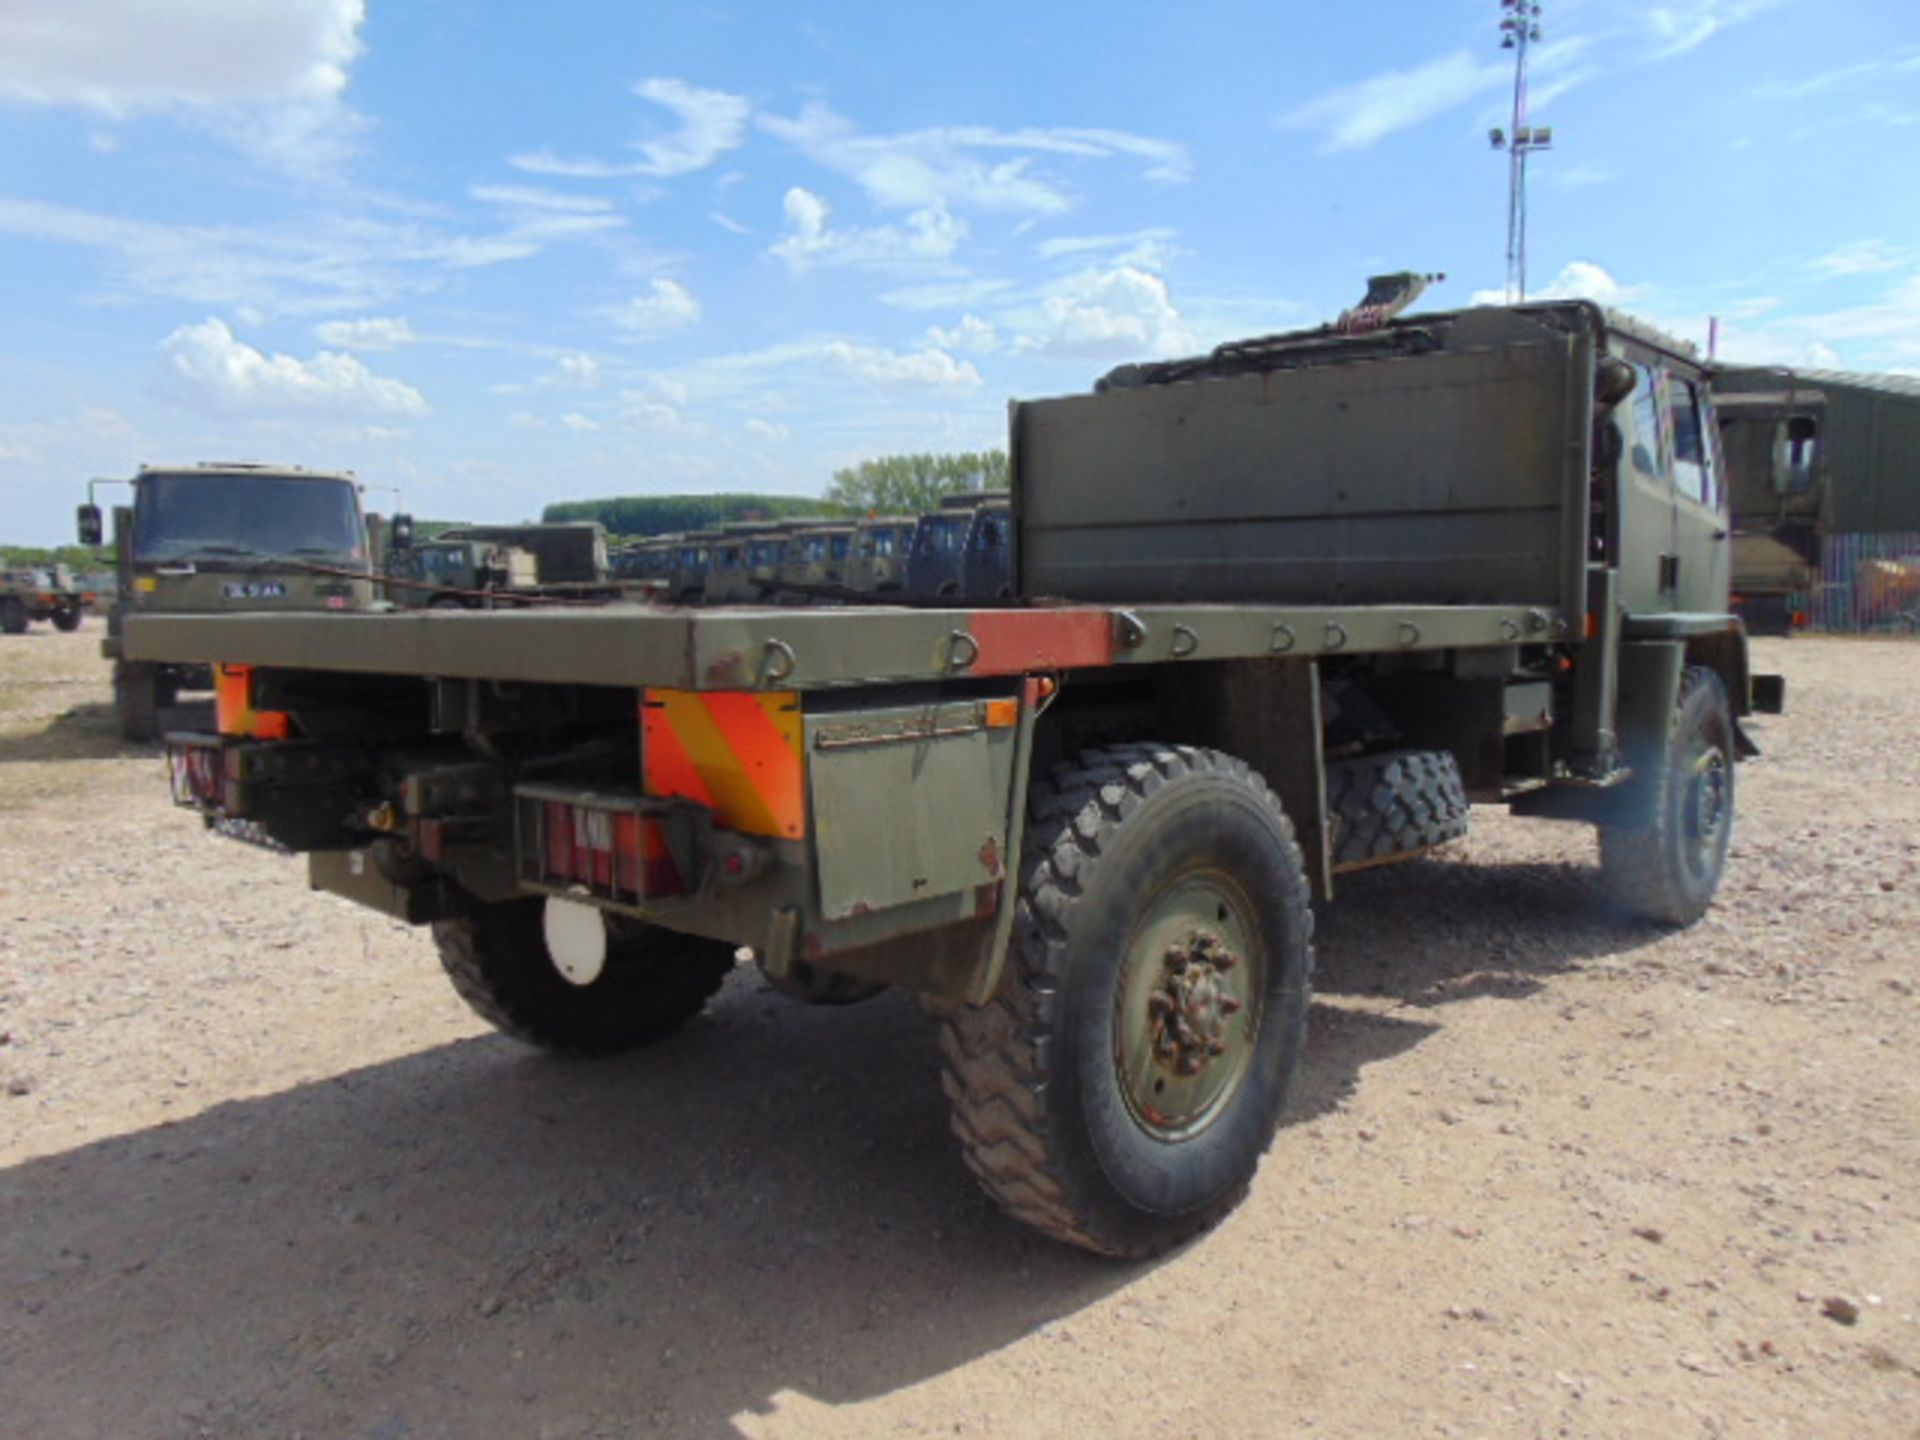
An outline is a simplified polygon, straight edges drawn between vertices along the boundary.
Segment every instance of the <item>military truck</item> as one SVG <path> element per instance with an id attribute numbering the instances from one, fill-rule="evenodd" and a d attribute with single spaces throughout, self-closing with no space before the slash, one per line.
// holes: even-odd
<path id="1" fill-rule="evenodd" d="M 438 536 L 388 550 L 385 568 L 388 598 L 401 607 L 481 608 L 539 594 L 538 563 L 534 552 L 514 546 L 476 539 L 450 539 Z"/>
<path id="2" fill-rule="evenodd" d="M 917 516 L 872 516 L 858 523 L 843 582 L 850 591 L 884 595 L 904 588 L 906 567 L 918 521 Z"/>
<path id="3" fill-rule="evenodd" d="M 738 521 L 723 525 L 709 548 L 710 559 L 702 597 L 705 604 L 716 605 L 765 602 L 773 598 L 785 557 L 790 524 L 778 521 Z"/>
<path id="4" fill-rule="evenodd" d="M 476 1012 L 508 1035 L 562 1054 L 604 1054 L 655 1041 L 699 1013 L 747 946 L 787 993 L 840 1003 L 888 985 L 919 993 L 936 1016 L 954 1130 L 980 1184 L 1008 1213 L 1056 1238 L 1110 1255 L 1151 1255 L 1214 1224 L 1240 1200 L 1278 1129 L 1306 1032 L 1315 900 L 1334 900 L 1342 873 L 1417 856 L 1464 833 L 1471 802 L 1598 827 L 1600 888 L 1628 915 L 1684 926 L 1709 907 L 1726 861 L 1747 715 L 1780 706 L 1778 679 L 1751 675 L 1743 628 L 1729 612 L 1720 457 L 1701 367 L 1687 347 L 1586 303 L 1557 302 L 1393 318 L 1367 334 L 1298 331 L 1138 370 L 1102 391 L 1012 406 L 1014 571 L 1017 605 L 663 608 L 625 606 L 475 615 L 137 617 L 129 653 L 146 663 L 217 663 L 228 683 L 216 732 L 168 737 L 177 799 L 208 817 L 240 818 L 308 858 L 311 883 L 411 923 L 429 924 L 450 981 Z"/>
<path id="5" fill-rule="evenodd" d="M 1731 558 L 1734 607 L 1755 633 L 1784 634 L 1805 621 L 1807 595 L 1820 570 L 1824 542 L 1830 534 L 1920 532 L 1920 382 L 1903 377 L 1775 368 L 1723 366 L 1712 379 L 1728 468 L 1732 525 Z"/>
<path id="6" fill-rule="evenodd" d="M 159 713 L 186 692 L 212 690 L 213 674 L 206 664 L 128 658 L 123 649 L 124 624 L 133 615 L 230 613 L 245 610 L 302 611 L 363 609 L 373 602 L 375 587 L 360 485 L 351 474 L 245 462 L 207 462 L 198 464 L 143 466 L 130 481 L 93 480 L 77 518 L 81 543 L 98 546 L 103 541 L 103 519 L 94 495 L 101 485 L 129 484 L 133 504 L 114 508 L 112 545 L 116 556 L 117 601 L 110 614 L 101 654 L 113 662 L 116 703 L 123 733 L 136 741 L 156 738 Z"/>
<path id="7" fill-rule="evenodd" d="M 720 535 L 717 530 L 686 532 L 674 547 L 667 575 L 667 597 L 672 603 L 686 605 L 701 603 L 705 596 L 707 579 L 712 563 L 711 548 Z"/>
<path id="8" fill-rule="evenodd" d="M 610 579 L 611 565 L 605 528 L 597 522 L 558 522 L 552 523 L 505 525 L 475 524 L 449 527 L 440 531 L 434 539 L 483 541 L 525 550 L 536 556 L 538 585 L 551 591 L 561 587 L 605 587 Z"/>
<path id="9" fill-rule="evenodd" d="M 25 632 L 31 622 L 50 622 L 60 631 L 71 632 L 81 625 L 87 598 L 75 580 L 70 568 L 62 563 L 48 566 L 0 569 L 0 634 L 17 635 Z"/>
<path id="10" fill-rule="evenodd" d="M 921 597 L 960 597 L 963 593 L 968 545 L 975 532 L 978 513 L 982 507 L 1007 500 L 1006 492 L 973 491 L 945 496 L 937 509 L 922 516 L 916 527 L 906 569 L 905 591 L 910 595 Z"/>
<path id="11" fill-rule="evenodd" d="M 848 567 L 851 561 L 856 524 L 849 519 L 791 521 L 787 542 L 776 580 L 775 597 L 786 603 L 806 603 L 827 598 L 836 598 L 846 587 Z"/>
<path id="12" fill-rule="evenodd" d="M 982 504 L 976 509 L 963 552 L 960 594 L 973 599 L 1006 598 L 1011 597 L 1011 516 L 1009 503 L 996 500 Z"/>

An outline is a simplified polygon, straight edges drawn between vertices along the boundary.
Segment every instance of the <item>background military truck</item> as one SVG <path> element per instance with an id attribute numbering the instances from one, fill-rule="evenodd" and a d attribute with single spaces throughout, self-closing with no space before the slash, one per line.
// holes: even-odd
<path id="1" fill-rule="evenodd" d="M 545 588 L 571 586 L 604 587 L 612 576 L 606 530 L 597 522 L 556 522 L 518 525 L 458 525 L 441 530 L 435 539 L 484 541 L 526 550 L 536 556 L 538 585 Z"/>
<path id="2" fill-rule="evenodd" d="M 54 564 L 49 566 L 0 568 L 0 634 L 17 635 L 25 632 L 30 622 L 49 621 L 60 631 L 75 631 L 81 623 L 87 598 L 66 564 Z"/>
<path id="3" fill-rule="evenodd" d="M 1736 609 L 1756 633 L 1788 633 L 1796 619 L 1795 596 L 1803 606 L 1822 566 L 1824 542 L 1832 535 L 1920 532 L 1920 381 L 1902 377 L 1725 365 L 1716 371 L 1712 383 L 1728 466 L 1732 519 L 1732 582 Z M 1853 577 L 1826 577 L 1843 584 Z"/>
<path id="4" fill-rule="evenodd" d="M 792 521 L 777 580 L 776 597 L 784 603 L 809 603 L 845 590 L 856 525 L 852 520 L 829 519 Z"/>
<path id="5" fill-rule="evenodd" d="M 720 534 L 714 529 L 685 533 L 674 547 L 667 577 L 667 597 L 673 603 L 683 605 L 698 604 L 704 599 L 708 575 L 712 564 L 712 549 Z"/>
<path id="6" fill-rule="evenodd" d="M 711 605 L 766 603 L 774 597 L 781 567 L 785 558 L 789 524 L 777 521 L 739 521 L 722 526 L 709 548 L 710 559 L 701 601 Z"/>
<path id="7" fill-rule="evenodd" d="M 1216 1222 L 1240 1199 L 1277 1130 L 1306 1031 L 1314 898 L 1333 899 L 1341 872 L 1412 857 L 1465 832 L 1470 801 L 1598 826 L 1602 885 L 1623 910 L 1666 925 L 1693 922 L 1712 900 L 1728 850 L 1745 714 L 1778 705 L 1779 686 L 1750 676 L 1743 629 L 1727 610 L 1724 490 L 1701 370 L 1686 347 L 1581 302 L 1402 317 L 1362 336 L 1302 331 L 1135 371 L 1125 385 L 1012 407 L 1014 567 L 1021 594 L 1067 598 L 1019 605 L 567 610 L 475 616 L 138 618 L 128 642 L 145 661 L 218 662 L 232 682 L 217 734 L 171 737 L 176 795 L 209 817 L 242 819 L 309 858 L 311 883 L 432 930 L 451 983 L 503 1032 L 561 1053 L 610 1053 L 657 1039 L 699 1012 L 747 945 L 786 992 L 841 1003 L 884 985 L 918 991 L 936 1013 L 953 1124 L 969 1167 L 1006 1211 L 1054 1237 L 1112 1255 L 1152 1254 Z"/>
<path id="8" fill-rule="evenodd" d="M 112 543 L 116 559 L 116 595 L 101 653 L 113 662 L 116 703 L 124 735 L 137 741 L 155 738 L 158 714 L 183 692 L 212 689 L 212 670 L 205 664 L 127 659 L 122 649 L 124 621 L 134 614 L 216 614 L 258 609 L 281 611 L 363 609 L 374 601 L 374 580 L 360 486 L 351 474 L 247 463 L 209 462 L 195 465 L 142 467 L 131 481 L 94 480 L 78 517 L 81 544 L 101 545 L 104 526 L 94 491 L 103 484 L 130 484 L 133 504 L 114 508 Z"/>
<path id="9" fill-rule="evenodd" d="M 982 507 L 1007 500 L 1006 492 L 961 492 L 944 497 L 939 508 L 922 516 L 916 526 L 907 565 L 905 589 L 909 595 L 932 598 L 962 596 L 969 543 L 976 532 L 976 519 Z"/>
<path id="10" fill-rule="evenodd" d="M 1011 543 L 1012 525 L 1010 505 L 1003 499 L 979 505 L 968 534 L 962 562 L 961 595 L 970 598 L 1006 598 L 1011 596 Z"/>
<path id="11" fill-rule="evenodd" d="M 872 516 L 858 523 L 844 581 L 847 588 L 862 593 L 885 594 L 904 588 L 907 561 L 918 521 L 916 516 Z"/>
<path id="12" fill-rule="evenodd" d="M 538 562 L 534 552 L 511 545 L 476 539 L 449 539 L 440 536 L 389 549 L 384 569 L 391 582 L 385 587 L 392 602 L 406 608 L 442 607 L 481 608 L 499 600 L 539 593 Z"/>

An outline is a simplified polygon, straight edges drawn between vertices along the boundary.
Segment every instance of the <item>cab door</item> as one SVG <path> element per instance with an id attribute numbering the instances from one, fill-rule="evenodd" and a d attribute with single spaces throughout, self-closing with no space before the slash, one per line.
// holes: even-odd
<path id="1" fill-rule="evenodd" d="M 1673 608 L 1687 612 L 1723 613 L 1728 607 L 1730 564 L 1730 526 L 1726 480 L 1718 436 L 1699 377 L 1667 368 L 1662 375 L 1662 399 L 1670 452 L 1674 502 L 1674 528 L 1671 555 Z"/>

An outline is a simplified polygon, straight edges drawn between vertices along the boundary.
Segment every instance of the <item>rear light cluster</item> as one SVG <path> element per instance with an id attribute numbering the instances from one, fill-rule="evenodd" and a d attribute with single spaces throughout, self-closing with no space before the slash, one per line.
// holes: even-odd
<path id="1" fill-rule="evenodd" d="M 616 904 L 636 906 L 649 899 L 672 898 L 692 891 L 690 845 L 675 846 L 669 832 L 673 815 L 645 813 L 656 804 L 634 796 L 526 785 L 515 792 L 517 870 L 522 884 L 558 893 L 576 893 L 582 888 L 596 898 Z"/>
<path id="2" fill-rule="evenodd" d="M 237 781 L 238 755 L 214 740 L 200 742 L 174 740 L 167 744 L 173 801 L 177 804 L 216 816 L 226 815 L 232 790 Z"/>

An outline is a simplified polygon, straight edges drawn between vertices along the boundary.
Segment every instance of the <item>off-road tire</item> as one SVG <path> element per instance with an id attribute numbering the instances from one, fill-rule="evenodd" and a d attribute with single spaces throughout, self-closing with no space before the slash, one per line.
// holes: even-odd
<path id="1" fill-rule="evenodd" d="M 78 629 L 82 622 L 82 609 L 76 607 L 57 609 L 51 616 L 52 623 L 58 631 L 70 633 Z"/>
<path id="2" fill-rule="evenodd" d="M 15 596 L 0 597 L 0 632 L 9 635 L 20 635 L 28 629 L 29 617 L 24 604 Z"/>
<path id="3" fill-rule="evenodd" d="M 1447 751 L 1405 750 L 1338 761 L 1326 766 L 1327 807 L 1333 820 L 1333 863 L 1337 868 L 1354 869 L 1417 853 L 1465 836 L 1469 826 L 1469 807 L 1457 759 Z"/>
<path id="4" fill-rule="evenodd" d="M 1599 838 L 1603 884 L 1616 903 L 1640 917 L 1673 927 L 1696 922 L 1711 903 L 1723 871 L 1734 820 L 1736 750 L 1731 709 L 1721 678 L 1708 667 L 1690 666 L 1684 671 L 1667 737 L 1633 822 L 1600 825 Z"/>
<path id="5" fill-rule="evenodd" d="M 592 983 L 581 987 L 566 980 L 549 958 L 542 927 L 544 899 L 530 898 L 481 907 L 466 917 L 437 922 L 431 927 L 441 963 L 459 996 L 482 1018 L 507 1036 L 560 1055 L 606 1056 L 662 1039 L 699 1014 L 734 966 L 733 946 L 650 927 L 633 937 L 611 937 L 605 971 Z"/>
<path id="6" fill-rule="evenodd" d="M 1304 1038 L 1312 958 L 1312 916 L 1301 854 L 1277 798 L 1241 761 L 1217 752 L 1176 745 L 1132 744 L 1088 751 L 1030 788 L 1023 877 L 1005 974 L 995 997 L 982 1007 L 951 1005 L 938 1009 L 944 1084 L 965 1163 L 1006 1213 L 1057 1239 L 1110 1256 L 1141 1257 L 1164 1251 L 1214 1225 L 1240 1201 L 1276 1132 Z M 1247 907 L 1246 1003 L 1259 998 L 1258 1020 L 1239 1079 L 1196 1133 L 1171 1138 L 1153 1134 L 1131 1107 L 1120 1070 L 1122 986 L 1136 970 L 1129 956 L 1161 897 L 1178 894 L 1198 876 L 1227 876 Z"/>
<path id="7" fill-rule="evenodd" d="M 122 734 L 127 740 L 143 743 L 158 739 L 160 712 L 175 701 L 175 689 L 151 663 L 124 661 L 117 662 L 114 674 L 114 684 Z"/>

